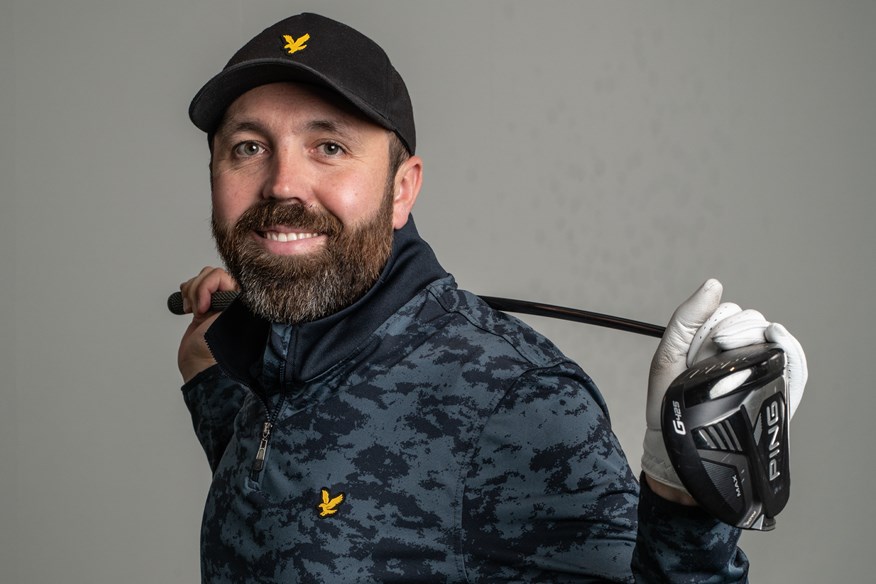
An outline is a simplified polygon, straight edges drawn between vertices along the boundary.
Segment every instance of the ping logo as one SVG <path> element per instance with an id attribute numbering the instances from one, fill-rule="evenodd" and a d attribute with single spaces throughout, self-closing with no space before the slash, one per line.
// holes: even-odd
<path id="1" fill-rule="evenodd" d="M 782 445 L 780 440 L 781 436 L 782 411 L 779 408 L 779 401 L 773 401 L 767 408 L 765 413 L 767 425 L 767 433 L 769 437 L 769 442 L 768 446 L 769 454 L 768 473 L 769 471 L 769 481 L 775 481 L 781 474 L 779 466 L 779 456 L 781 452 Z"/>
<path id="2" fill-rule="evenodd" d="M 288 54 L 293 54 L 304 49 L 308 46 L 305 44 L 310 38 L 310 34 L 305 34 L 297 39 L 295 39 L 289 35 L 283 35 L 283 38 L 286 42 L 283 48 L 287 50 Z"/>
<path id="3" fill-rule="evenodd" d="M 333 497 L 330 494 L 326 488 L 322 488 L 321 491 L 322 503 L 316 506 L 320 512 L 319 517 L 326 517 L 331 516 L 337 513 L 339 505 L 344 501 L 345 495 L 344 493 L 340 493 Z"/>

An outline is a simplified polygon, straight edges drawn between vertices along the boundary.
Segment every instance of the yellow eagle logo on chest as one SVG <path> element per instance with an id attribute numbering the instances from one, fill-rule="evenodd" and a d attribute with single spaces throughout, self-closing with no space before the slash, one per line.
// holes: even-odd
<path id="1" fill-rule="evenodd" d="M 317 507 L 320 512 L 320 517 L 327 517 L 335 514 L 338 510 L 338 506 L 345 500 L 345 493 L 340 493 L 336 496 L 332 497 L 327 489 L 321 489 L 322 503 L 318 504 Z"/>

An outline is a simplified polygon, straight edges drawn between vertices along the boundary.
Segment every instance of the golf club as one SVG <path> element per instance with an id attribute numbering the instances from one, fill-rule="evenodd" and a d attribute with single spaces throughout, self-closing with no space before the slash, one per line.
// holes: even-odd
<path id="1" fill-rule="evenodd" d="M 785 353 L 773 344 L 759 344 L 720 353 L 691 367 L 670 384 L 662 403 L 662 430 L 668 455 L 681 481 L 700 506 L 723 522 L 745 529 L 766 531 L 775 528 L 775 516 L 784 508 L 789 496 L 788 404 Z M 665 327 L 594 312 L 529 301 L 487 296 L 480 296 L 488 305 L 497 310 L 559 319 L 616 329 L 659 338 L 664 334 Z M 235 291 L 213 293 L 210 311 L 224 311 L 239 294 Z M 168 310 L 177 315 L 184 314 L 181 292 L 174 292 L 167 300 Z"/>

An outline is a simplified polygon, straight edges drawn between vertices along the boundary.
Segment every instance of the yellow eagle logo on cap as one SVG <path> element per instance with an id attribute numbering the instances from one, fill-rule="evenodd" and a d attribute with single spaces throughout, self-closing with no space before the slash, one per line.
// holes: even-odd
<path id="1" fill-rule="evenodd" d="M 306 48 L 308 46 L 305 44 L 310 38 L 310 34 L 305 34 L 296 40 L 291 35 L 283 35 L 283 38 L 286 42 L 283 48 L 287 50 L 288 54 L 293 54 Z"/>
<path id="2" fill-rule="evenodd" d="M 325 517 L 333 515 L 338 511 L 337 507 L 342 503 L 345 497 L 344 493 L 340 493 L 336 496 L 332 497 L 326 488 L 321 489 L 322 503 L 316 506 L 320 511 L 320 517 Z"/>

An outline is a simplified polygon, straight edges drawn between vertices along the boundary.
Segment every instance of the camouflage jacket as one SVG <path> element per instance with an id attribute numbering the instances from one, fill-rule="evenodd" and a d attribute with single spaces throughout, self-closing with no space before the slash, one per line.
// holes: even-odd
<path id="1" fill-rule="evenodd" d="M 214 474 L 202 523 L 202 577 L 204 582 L 634 582 L 744 582 L 748 563 L 735 545 L 739 533 L 692 510 L 667 503 L 638 486 L 610 426 L 604 402 L 590 378 L 547 340 L 519 320 L 488 308 L 478 297 L 458 289 L 410 224 L 397 233 L 392 257 L 376 287 L 349 309 L 319 322 L 291 327 L 262 322 L 235 303 L 208 332 L 208 342 L 219 364 L 184 385 L 184 397 Z"/>

